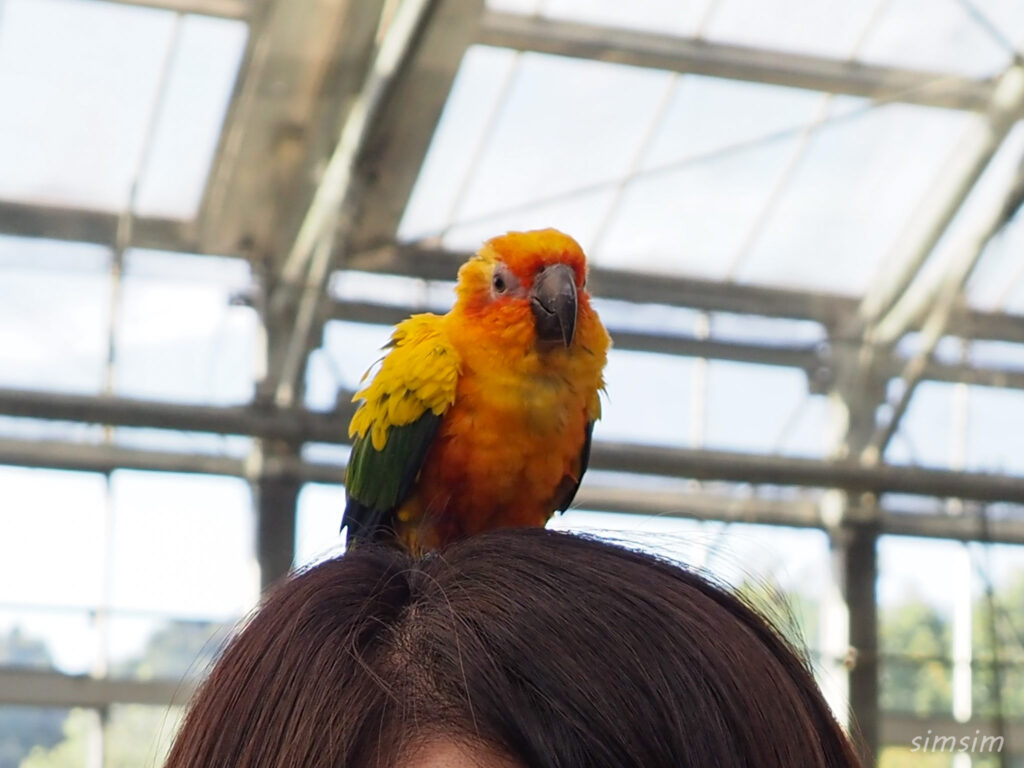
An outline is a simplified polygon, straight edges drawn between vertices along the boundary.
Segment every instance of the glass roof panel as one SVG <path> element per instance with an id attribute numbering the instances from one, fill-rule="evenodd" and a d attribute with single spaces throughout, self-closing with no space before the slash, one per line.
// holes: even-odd
<path id="1" fill-rule="evenodd" d="M 344 487 L 340 485 L 325 485 L 309 483 L 303 485 L 298 497 L 296 518 L 295 567 L 299 568 L 319 561 L 332 554 L 338 554 L 343 550 L 345 539 L 344 534 L 339 536 L 341 513 L 345 506 L 345 495 Z"/>
<path id="2" fill-rule="evenodd" d="M 229 618 L 246 612 L 257 599 L 258 581 L 254 558 L 254 521 L 248 482 L 234 478 L 166 474 L 120 470 L 111 475 L 115 522 L 111 569 L 112 587 L 111 604 L 114 609 L 169 612 L 192 618 Z"/>
<path id="3" fill-rule="evenodd" d="M 99 246 L 0 236 L 0 386 L 50 389 L 71 392 L 97 392 L 102 386 L 106 359 L 110 293 L 109 251 Z"/>
<path id="4" fill-rule="evenodd" d="M 0 604 L 7 606 L 48 606 L 56 608 L 84 608 L 98 605 L 102 596 L 104 549 L 103 541 L 105 500 L 105 480 L 98 474 L 0 467 L 0 486 L 4 491 L 4 502 L 0 507 L 0 530 L 18 534 L 0 536 Z M 60 563 L 60 568 L 46 567 L 46 563 Z"/>
<path id="5" fill-rule="evenodd" d="M 952 422 L 954 385 L 938 382 L 924 381 L 919 384 L 898 429 L 886 451 L 885 458 L 889 463 L 945 467 L 949 466 L 952 450 L 953 426 Z"/>
<path id="6" fill-rule="evenodd" d="M 120 209 L 126 205 L 132 180 L 138 166 L 145 130 L 155 107 L 159 77 L 173 36 L 174 14 L 165 11 L 81 0 L 6 0 L 0 34 L 0 156 L 0 197 L 97 209 Z"/>
<path id="7" fill-rule="evenodd" d="M 616 179 L 627 173 L 654 116 L 672 83 L 670 73 L 535 54 L 522 54 L 508 84 L 507 94 L 493 117 L 483 109 L 462 123 L 453 123 L 452 112 L 445 112 L 409 209 L 430 204 L 430 215 L 419 209 L 416 229 L 442 233 L 452 218 L 459 226 L 448 233 L 443 242 L 450 247 L 476 247 L 482 238 L 507 229 L 555 226 L 571 231 L 583 244 L 594 234 L 612 199 Z M 433 197 L 434 177 L 451 175 L 451 169 L 430 160 L 437 147 L 447 146 L 446 132 L 454 132 L 463 151 L 474 145 L 473 136 L 483 137 L 463 191 L 445 200 Z M 451 189 L 450 182 L 439 181 L 442 191 Z M 481 135 L 479 125 L 488 124 L 488 130 Z M 451 100 L 460 99 L 458 89 Z"/>
<path id="8" fill-rule="evenodd" d="M 823 126 L 813 137 L 790 183 L 736 276 L 742 281 L 819 289 L 855 295 L 863 292 L 953 147 L 966 118 L 957 112 L 895 104 L 848 114 Z M 851 99 L 836 99 L 840 108 Z"/>
<path id="9" fill-rule="evenodd" d="M 769 5 L 760 0 L 720 0 L 707 26 L 707 36 L 709 40 L 749 45 L 845 59 L 852 53 L 852 49 L 871 17 L 879 0 L 820 0 L 810 3 L 803 0 L 774 0 Z"/>
<path id="10" fill-rule="evenodd" d="M 245 45 L 248 27 L 242 22 L 190 15 L 182 19 L 164 102 L 160 107 L 150 155 L 146 158 L 134 209 L 139 214 L 186 219 L 194 218 L 198 210 Z"/>
<path id="11" fill-rule="evenodd" d="M 763 206 L 796 146 L 796 139 L 791 138 L 712 157 L 669 172 L 642 177 L 630 182 L 626 188 L 620 204 L 612 215 L 605 237 L 592 252 L 593 263 L 605 266 L 670 274 L 680 274 L 721 280 L 727 276 L 744 244 L 749 226 Z"/>
<path id="12" fill-rule="evenodd" d="M 602 418 L 594 428 L 595 440 L 624 441 L 663 445 L 686 446 L 690 443 L 689 431 L 693 359 L 613 349 L 609 354 L 605 376 L 607 395 L 603 402 Z"/>
<path id="13" fill-rule="evenodd" d="M 977 386 L 969 388 L 966 458 L 967 469 L 1020 475 L 1024 473 L 1024 430 L 1017 428 L 1007 429 L 1007 425 L 1024 425 L 1024 391 Z"/>
<path id="14" fill-rule="evenodd" d="M 768 142 L 779 133 L 797 135 L 802 127 L 813 120 L 825 96 L 819 92 L 694 75 L 686 75 L 676 79 L 668 105 L 643 160 L 642 168 L 649 172 L 680 161 L 741 147 L 748 142 L 758 144 Z"/>
<path id="15" fill-rule="evenodd" d="M 863 62 L 975 76 L 990 76 L 1002 70 L 1010 63 L 1012 56 L 965 8 L 965 4 L 956 0 L 888 0 L 882 16 L 861 48 L 858 58 Z"/>
<path id="16" fill-rule="evenodd" d="M 802 371 L 778 367 L 721 361 L 712 361 L 708 364 L 706 446 L 714 449 L 776 453 L 786 444 L 807 395 L 806 377 Z M 819 444 L 816 452 L 820 453 L 823 446 Z"/>
<path id="17" fill-rule="evenodd" d="M 494 87 L 496 83 L 508 83 L 519 57 L 513 50 L 473 45 L 468 49 L 461 62 L 430 146 L 398 229 L 398 239 L 408 240 L 439 233 L 459 202 L 463 185 L 472 172 L 475 153 L 467 148 L 477 148 L 487 139 L 488 117 L 500 108 L 503 88 Z"/>
<path id="18" fill-rule="evenodd" d="M 245 402 L 252 397 L 255 365 L 257 320 L 251 308 L 232 305 L 232 297 L 251 288 L 249 265 L 243 260 L 137 250 L 126 253 L 124 282 L 115 346 L 115 390 L 122 395 L 162 400 L 222 404 Z"/>

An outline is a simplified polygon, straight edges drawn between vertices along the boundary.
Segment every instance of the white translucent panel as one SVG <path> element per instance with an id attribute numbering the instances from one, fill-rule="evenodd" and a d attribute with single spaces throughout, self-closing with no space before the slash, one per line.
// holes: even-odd
<path id="1" fill-rule="evenodd" d="M 770 4 L 753 0 L 721 0 L 708 25 L 706 33 L 710 40 L 744 44 L 803 53 L 810 53 L 839 59 L 848 57 L 877 5 L 879 0 L 821 0 L 811 3 L 800 0 L 773 0 Z"/>
<path id="2" fill-rule="evenodd" d="M 1024 263 L 1020 258 L 1024 245 L 1024 216 L 1019 216 L 990 240 L 968 283 L 966 291 L 968 302 L 974 307 L 990 311 L 1024 314 Z"/>
<path id="3" fill-rule="evenodd" d="M 0 605 L 45 605 L 61 607 L 87 607 L 95 605 L 101 600 L 104 559 L 105 484 L 102 476 L 94 474 L 0 467 L 0 486 L 3 490 L 4 502 L 0 506 L 0 599 Z"/>
<path id="4" fill-rule="evenodd" d="M 0 197 L 57 203 L 97 209 L 121 209 L 127 204 L 130 185 L 138 167 L 145 129 L 155 107 L 159 76 L 171 41 L 174 13 L 117 4 L 76 0 L 6 0 L 0 30 L 0 141 Z"/>
<path id="5" fill-rule="evenodd" d="M 0 646 L 9 645 L 0 664 L 21 667 L 54 669 L 67 674 L 88 674 L 92 672 L 98 655 L 99 636 L 93 613 L 84 611 L 64 611 L 40 609 L 13 609 L 0 607 Z"/>
<path id="6" fill-rule="evenodd" d="M 553 227 L 573 236 L 587 252 L 591 252 L 591 244 L 614 200 L 614 194 L 610 189 L 585 194 L 569 193 L 557 199 L 482 217 L 477 221 L 452 227 L 445 236 L 443 243 L 450 248 L 475 251 L 487 240 L 496 235 L 509 231 L 524 231 Z"/>
<path id="7" fill-rule="evenodd" d="M 104 429 L 101 425 L 73 422 L 0 416 L 0 435 L 10 438 L 33 441 L 54 440 L 94 444 L 102 441 L 104 437 Z"/>
<path id="8" fill-rule="evenodd" d="M 710 448 L 756 452 L 773 452 L 778 450 L 787 438 L 796 409 L 802 406 L 807 394 L 806 378 L 802 371 L 786 368 L 711 360 L 708 366 L 706 445 Z"/>
<path id="9" fill-rule="evenodd" d="M 97 246 L 30 239 L 0 237 L 0 387 L 41 388 L 72 392 L 95 392 L 102 386 L 106 357 L 110 293 L 109 250 Z"/>
<path id="10" fill-rule="evenodd" d="M 633 0 L 627 4 L 620 0 L 547 0 L 540 5 L 540 11 L 545 17 L 575 21 L 598 25 L 686 36 L 691 36 L 697 33 L 710 7 L 714 6 L 714 0 Z"/>
<path id="11" fill-rule="evenodd" d="M 487 225 L 486 232 L 492 235 L 507 228 L 528 228 L 547 225 L 566 228 L 585 245 L 605 210 L 614 181 L 628 171 L 671 80 L 665 72 L 534 54 L 524 54 L 500 111 L 454 217 L 457 224 Z M 444 242 L 458 246 L 478 240 L 483 230 L 476 226 L 453 233 Z M 425 171 L 417 194 L 432 196 L 433 183 Z M 447 222 L 447 212 L 441 209 L 433 219 L 441 227 Z M 471 119 L 478 124 L 488 121 L 486 110 Z M 451 172 L 443 166 L 435 172 L 446 176 Z M 589 191 L 594 184 L 602 185 L 595 195 Z"/>
<path id="12" fill-rule="evenodd" d="M 592 255 L 594 263 L 604 266 L 720 279 L 728 275 L 746 239 L 748 231 L 795 148 L 795 138 L 712 157 L 669 172 L 645 176 L 629 183 L 617 209 L 613 214 L 604 239 Z"/>
<path id="13" fill-rule="evenodd" d="M 335 321 L 331 321 L 324 326 L 322 346 L 310 355 L 307 373 L 305 401 L 308 407 L 320 410 L 331 409 L 335 407 L 340 389 L 350 392 L 358 388 L 364 376 L 377 361 L 383 358 L 385 351 L 383 347 L 387 344 L 393 329 L 387 326 Z"/>
<path id="14" fill-rule="evenodd" d="M 114 614 L 106 621 L 107 675 L 111 677 L 145 680 L 180 680 L 187 677 L 196 678 L 204 674 L 236 622 L 197 621 L 121 615 Z"/>
<path id="15" fill-rule="evenodd" d="M 644 170 L 650 171 L 690 158 L 734 150 L 752 142 L 765 142 L 784 133 L 798 132 L 801 127 L 813 121 L 825 97 L 819 93 L 801 89 L 764 85 L 687 74 L 677 80 L 668 107 L 645 155 L 642 166 Z"/>
<path id="16" fill-rule="evenodd" d="M 994 75 L 1010 63 L 1011 55 L 965 10 L 964 5 L 956 0 L 889 0 L 880 21 L 873 29 L 859 52 L 858 58 L 866 62 L 979 76 Z"/>
<path id="17" fill-rule="evenodd" d="M 497 84 L 505 82 L 512 73 L 518 59 L 517 54 L 509 49 L 471 46 L 463 57 L 425 159 L 398 228 L 399 239 L 412 239 L 440 234 L 456 206 L 462 186 L 473 171 L 474 148 L 487 138 L 488 118 L 499 106 L 502 90 Z"/>
<path id="18" fill-rule="evenodd" d="M 971 0 L 972 4 L 995 28 L 999 35 L 1003 36 L 1009 43 L 1019 48 L 1021 43 L 1024 43 L 1024 33 L 1020 30 L 1024 29 L 1024 5 L 1016 0 Z"/>
<path id="19" fill-rule="evenodd" d="M 618 440 L 651 444 L 684 446 L 688 444 L 693 360 L 639 352 L 630 352 L 613 349 L 609 354 L 605 376 L 607 395 L 602 400 L 602 418 L 595 427 L 594 435 L 596 440 Z"/>
<path id="20" fill-rule="evenodd" d="M 820 323 L 809 321 L 736 314 L 720 312 L 711 314 L 710 335 L 715 339 L 739 341 L 754 341 L 776 343 L 784 343 L 790 345 L 803 344 L 807 345 L 826 341 L 826 331 Z"/>
<path id="21" fill-rule="evenodd" d="M 1024 392 L 1017 390 L 983 387 L 970 387 L 969 394 L 966 461 L 966 469 L 1013 474 L 1024 474 L 1024 430 L 1011 425 L 1024 425 Z"/>
<path id="22" fill-rule="evenodd" d="M 949 155 L 965 119 L 963 115 L 941 110 L 903 105 L 892 105 L 832 121 L 815 134 L 794 176 L 737 275 L 742 281 L 827 290 L 847 294 L 862 294 Z M 840 109 L 848 100 L 838 99 Z"/>
<path id="23" fill-rule="evenodd" d="M 886 452 L 886 458 L 889 462 L 919 464 L 939 467 L 948 466 L 952 455 L 953 424 L 952 415 L 954 406 L 953 395 L 954 384 L 925 381 L 919 384 L 899 425 L 899 429 Z"/>
<path id="24" fill-rule="evenodd" d="M 297 510 L 295 567 L 300 568 L 336 554 L 340 554 L 344 550 L 345 536 L 340 530 L 345 503 L 345 494 L 344 487 L 340 485 L 323 485 L 308 483 L 303 486 L 298 498 Z"/>
<path id="25" fill-rule="evenodd" d="M 135 202 L 135 210 L 142 214 L 192 219 L 197 213 L 246 41 L 247 27 L 243 22 L 190 15 L 182 19 L 164 101 L 159 110 L 159 118 Z"/>
<path id="26" fill-rule="evenodd" d="M 592 305 L 607 328 L 642 332 L 647 331 L 664 334 L 692 335 L 695 331 L 700 313 L 691 309 L 652 304 L 636 304 L 631 302 L 601 299 L 600 297 L 592 297 Z"/>
<path id="27" fill-rule="evenodd" d="M 995 544 L 984 545 L 979 543 L 970 544 L 972 562 L 974 563 L 980 577 L 979 590 L 985 588 L 984 579 L 991 580 L 998 599 L 1014 590 L 1019 595 L 1024 584 L 1024 547 L 1017 545 Z M 1024 648 L 1018 647 L 1012 651 L 1016 654 L 1024 652 Z M 979 593 L 976 597 L 984 599 Z M 1018 507 L 1017 514 L 1022 511 Z"/>
<path id="28" fill-rule="evenodd" d="M 252 439 L 244 436 L 141 428 L 122 428 L 114 430 L 114 442 L 120 446 L 148 450 L 187 453 L 205 453 L 217 456 L 227 456 L 237 458 L 242 458 L 249 454 L 252 447 Z"/>
<path id="29" fill-rule="evenodd" d="M 304 461 L 316 463 L 344 465 L 347 463 L 350 451 L 350 446 L 330 443 L 305 443 L 302 447 L 301 454 Z M 340 438 L 347 439 L 347 434 L 339 435 Z"/>
<path id="30" fill-rule="evenodd" d="M 1024 344 L 1018 344 L 994 341 L 975 341 L 970 343 L 970 364 L 979 367 L 991 367 L 1018 370 L 1024 370 Z"/>
<path id="31" fill-rule="evenodd" d="M 165 612 L 192 618 L 228 619 L 246 613 L 256 600 L 259 576 L 254 557 L 254 523 L 251 494 L 247 482 L 232 478 L 151 473 L 120 470 L 112 475 L 114 510 L 114 548 L 110 566 L 112 579 L 112 604 L 115 609 Z"/>
<path id="32" fill-rule="evenodd" d="M 787 419 L 772 449 L 785 455 L 823 458 L 831 447 L 828 440 L 831 415 L 828 399 L 824 396 L 811 395 L 794 411 L 787 415 Z"/>
<path id="33" fill-rule="evenodd" d="M 547 0 L 486 0 L 486 7 L 493 10 L 510 13 L 517 13 L 527 15 L 538 13 Z"/>
<path id="34" fill-rule="evenodd" d="M 951 541 L 885 535 L 879 538 L 878 551 L 879 576 L 877 591 L 880 604 L 886 606 L 918 601 L 926 601 L 941 614 L 947 616 L 952 616 L 955 588 L 962 576 L 957 569 L 948 566 L 963 555 L 963 544 Z"/>
<path id="35" fill-rule="evenodd" d="M 937 513 L 946 509 L 946 501 L 938 498 L 911 494 L 891 493 L 885 493 L 884 508 L 888 511 L 901 514 Z"/>
<path id="36" fill-rule="evenodd" d="M 250 287 L 249 265 L 242 260 L 133 251 L 127 255 L 120 316 L 117 332 L 115 386 L 119 394 L 152 399 L 201 403 L 228 404 L 248 401 L 252 397 L 258 321 L 251 308 L 232 305 L 232 297 Z"/>
<path id="37" fill-rule="evenodd" d="M 331 296 L 339 301 L 370 302 L 382 304 L 414 307 L 420 309 L 438 309 L 445 312 L 452 303 L 454 298 L 454 283 L 421 280 L 417 278 L 394 275 L 388 275 L 354 271 L 338 271 L 331 276 L 328 289 Z"/>

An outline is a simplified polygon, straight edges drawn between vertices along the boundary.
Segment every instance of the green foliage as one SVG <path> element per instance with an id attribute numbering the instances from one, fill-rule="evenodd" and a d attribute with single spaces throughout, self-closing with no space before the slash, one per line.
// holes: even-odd
<path id="1" fill-rule="evenodd" d="M 179 679 L 186 675 L 201 676 L 219 651 L 229 628 L 216 623 L 170 622 L 152 636 L 144 652 L 138 657 L 114 666 L 112 676 L 140 679 Z M 98 715 L 94 711 L 79 709 L 71 712 L 25 709 L 23 715 L 39 717 L 47 713 L 56 720 L 46 721 L 55 733 L 26 730 L 23 738 L 9 754 L 0 752 L 0 768 L 84 768 L 87 754 L 98 744 Z M 182 713 L 163 707 L 132 705 L 111 706 L 102 735 L 106 760 L 103 768 L 143 768 L 161 765 Z M 8 731 L 17 734 L 11 711 L 0 710 L 0 751 L 4 745 L 3 735 Z"/>
<path id="2" fill-rule="evenodd" d="M 62 724 L 67 715 L 67 710 L 20 707 L 1 707 L 0 712 L 0 768 L 16 768 L 34 745 L 54 746 L 62 739 Z M 17 626 L 0 639 L 0 665 L 40 669 L 51 669 L 53 665 L 51 656 L 44 642 L 27 636 Z"/>
<path id="3" fill-rule="evenodd" d="M 882 655 L 880 690 L 882 710 L 920 715 L 950 713 L 952 704 L 951 666 L 948 661 L 951 645 L 950 629 L 947 622 L 933 607 L 921 601 L 912 601 L 883 610 L 880 616 L 880 648 Z"/>

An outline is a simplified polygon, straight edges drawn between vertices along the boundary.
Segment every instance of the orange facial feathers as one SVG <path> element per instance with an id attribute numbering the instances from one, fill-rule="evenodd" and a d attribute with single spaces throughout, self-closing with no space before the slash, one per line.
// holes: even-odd
<path id="1" fill-rule="evenodd" d="M 454 308 L 445 316 L 419 315 L 398 325 L 391 350 L 371 384 L 356 395 L 362 402 L 352 422 L 354 445 L 348 474 L 346 520 L 351 540 L 396 540 L 415 549 L 427 549 L 488 528 L 544 524 L 554 511 L 568 507 L 586 468 L 592 424 L 600 415 L 599 393 L 610 340 L 586 294 L 586 260 L 577 242 L 560 232 L 550 229 L 503 235 L 490 240 L 460 269 Z"/>

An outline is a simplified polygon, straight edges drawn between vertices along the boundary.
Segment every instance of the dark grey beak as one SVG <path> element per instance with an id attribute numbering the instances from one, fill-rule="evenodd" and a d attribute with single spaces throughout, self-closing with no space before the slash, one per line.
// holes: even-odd
<path id="1" fill-rule="evenodd" d="M 556 264 L 547 267 L 535 277 L 531 293 L 531 307 L 534 315 L 536 331 L 538 340 L 550 343 L 562 343 L 566 348 L 571 345 L 574 337 L 577 314 L 577 294 L 574 271 L 566 264 Z"/>

